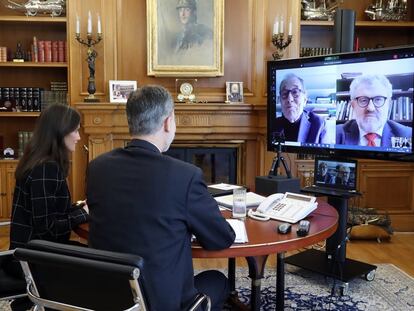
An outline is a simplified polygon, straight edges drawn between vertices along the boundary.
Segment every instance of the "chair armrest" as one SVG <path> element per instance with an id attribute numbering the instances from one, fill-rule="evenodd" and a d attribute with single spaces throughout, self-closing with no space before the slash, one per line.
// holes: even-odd
<path id="1" fill-rule="evenodd" d="M 206 300 L 207 303 L 206 308 L 202 310 L 209 311 L 210 311 L 211 307 L 211 302 L 210 297 L 205 294 L 201 293 L 200 293 L 195 296 L 194 302 L 193 302 L 188 310 L 189 311 L 194 311 L 198 309 Z"/>
<path id="2" fill-rule="evenodd" d="M 13 255 L 13 254 L 15 250 L 14 249 L 10 250 L 0 251 L 0 257 L 2 256 L 6 256 Z"/>

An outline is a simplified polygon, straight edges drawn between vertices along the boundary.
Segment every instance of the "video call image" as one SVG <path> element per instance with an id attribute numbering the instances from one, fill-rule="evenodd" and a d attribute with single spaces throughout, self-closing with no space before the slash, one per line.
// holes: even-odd
<path id="1" fill-rule="evenodd" d="M 271 127 L 274 135 L 283 135 L 287 144 L 295 146 L 305 145 L 338 148 L 349 146 L 366 150 L 380 150 L 398 152 L 412 152 L 413 97 L 414 75 L 414 58 L 400 59 L 396 60 L 387 60 L 282 69 L 276 71 L 276 110 L 275 120 Z"/>
<path id="2" fill-rule="evenodd" d="M 317 185 L 336 185 L 347 188 L 355 188 L 356 184 L 355 185 L 356 168 L 355 164 L 347 162 L 327 161 L 319 161 L 316 164 L 316 174 L 315 181 Z"/>

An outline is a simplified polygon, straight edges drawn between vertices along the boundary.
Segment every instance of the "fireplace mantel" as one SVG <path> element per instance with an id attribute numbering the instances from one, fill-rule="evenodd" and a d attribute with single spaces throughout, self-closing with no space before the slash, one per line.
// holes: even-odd
<path id="1" fill-rule="evenodd" d="M 263 165 L 266 148 L 265 144 L 266 122 L 266 105 L 211 103 L 201 103 L 199 104 L 175 104 L 175 110 L 177 129 L 176 136 L 173 144 L 193 144 L 197 145 L 210 144 L 240 144 L 242 148 L 241 164 L 247 164 L 241 173 L 240 181 L 250 186 L 254 186 L 254 177 L 261 173 L 260 169 Z M 77 103 L 76 108 L 82 113 L 82 127 L 87 137 L 90 160 L 102 153 L 117 147 L 122 147 L 130 138 L 126 117 L 125 104 L 97 103 Z"/>

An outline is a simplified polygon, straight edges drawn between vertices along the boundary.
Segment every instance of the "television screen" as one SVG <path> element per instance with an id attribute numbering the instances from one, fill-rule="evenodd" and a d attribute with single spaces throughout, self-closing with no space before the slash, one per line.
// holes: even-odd
<path id="1" fill-rule="evenodd" d="M 278 145 L 282 144 L 282 150 L 292 152 L 404 161 L 413 161 L 413 99 L 414 77 L 414 46 L 389 49 L 383 49 L 361 52 L 355 52 L 268 62 L 268 114 L 267 147 L 269 151 L 275 151 Z"/>

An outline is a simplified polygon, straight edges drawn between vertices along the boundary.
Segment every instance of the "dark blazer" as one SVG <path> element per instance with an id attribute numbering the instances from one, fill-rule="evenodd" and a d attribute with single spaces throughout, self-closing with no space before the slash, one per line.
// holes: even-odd
<path id="1" fill-rule="evenodd" d="M 216 202 L 208 192 L 200 169 L 192 165 L 161 154 L 155 146 L 148 142 L 140 140 L 133 140 L 124 148 L 115 149 L 94 159 L 88 167 L 87 200 L 90 211 L 90 223 L 89 246 L 100 249 L 137 254 L 143 257 L 145 261 L 144 277 L 148 286 L 146 289 L 151 298 L 151 310 L 183 310 L 190 303 L 192 298 L 197 292 L 194 286 L 191 246 L 191 235 L 193 234 L 205 249 L 214 250 L 227 248 L 233 243 L 235 236 L 234 232 L 222 216 Z"/>
<path id="2" fill-rule="evenodd" d="M 354 120 L 350 120 L 343 124 L 338 124 L 336 127 L 336 144 L 359 145 L 359 130 L 357 122 L 353 119 Z M 381 141 L 381 147 L 392 147 L 391 137 L 412 137 L 412 128 L 407 126 L 402 125 L 392 120 L 388 120 L 385 124 L 383 129 Z"/>
<path id="3" fill-rule="evenodd" d="M 300 118 L 300 123 L 297 141 L 307 143 L 323 143 L 323 139 L 326 133 L 325 122 L 323 118 L 313 112 L 309 112 L 304 110 Z M 284 132 L 283 124 L 282 120 L 283 116 L 276 118 L 274 132 L 280 133 Z"/>
<path id="4" fill-rule="evenodd" d="M 87 222 L 88 216 L 84 208 L 72 207 L 71 203 L 71 199 L 65 175 L 56 161 L 46 161 L 36 166 L 22 179 L 16 181 L 13 200 L 10 239 L 10 248 L 25 247 L 28 241 L 34 239 L 39 239 L 62 243 L 68 243 L 71 231 L 79 224 Z"/>

